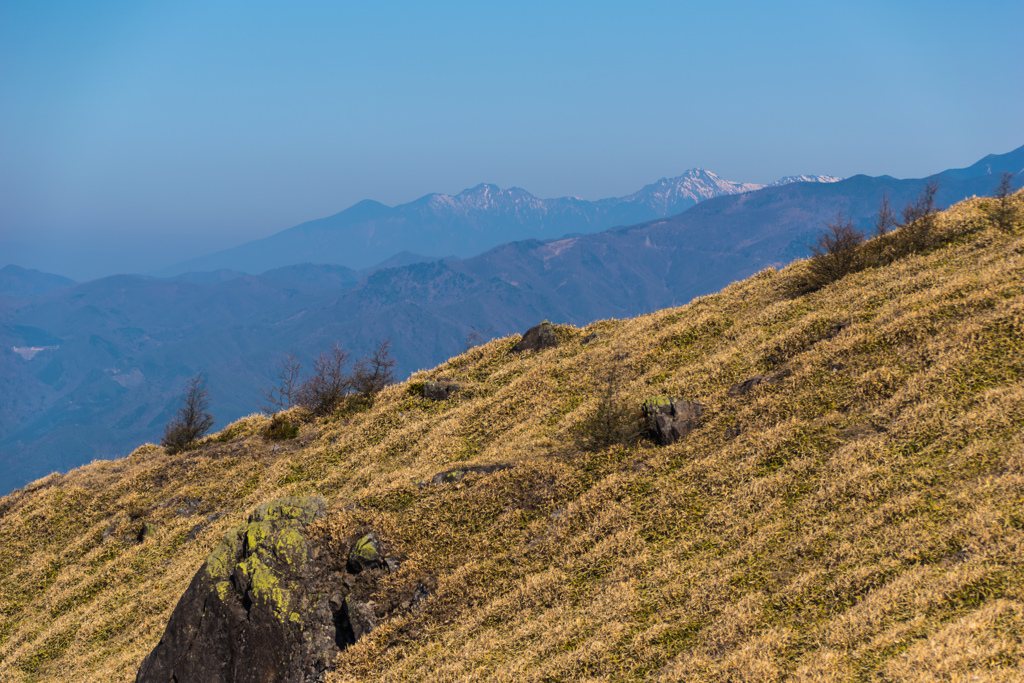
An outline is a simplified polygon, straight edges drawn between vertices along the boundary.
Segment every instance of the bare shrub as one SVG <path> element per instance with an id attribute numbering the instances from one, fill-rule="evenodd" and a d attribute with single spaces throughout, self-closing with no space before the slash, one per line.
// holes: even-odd
<path id="1" fill-rule="evenodd" d="M 292 349 L 279 363 L 278 380 L 278 385 L 267 389 L 261 387 L 261 391 L 266 401 L 258 401 L 259 408 L 266 414 L 271 415 L 279 411 L 288 409 L 296 405 L 295 399 L 299 386 L 299 380 L 301 365 Z"/>
<path id="2" fill-rule="evenodd" d="M 387 386 L 394 382 L 394 374 L 393 369 L 397 362 L 391 357 L 391 342 L 389 337 L 377 343 L 372 352 L 355 363 L 351 378 L 351 385 L 352 389 L 360 400 L 367 401 Z"/>
<path id="3" fill-rule="evenodd" d="M 1004 232 L 1011 233 L 1016 231 L 1020 220 L 1018 208 L 1012 201 L 1012 181 L 1015 174 L 1008 172 L 1003 172 L 999 183 L 996 187 L 993 196 L 994 201 L 990 206 L 988 213 L 996 227 Z"/>
<path id="4" fill-rule="evenodd" d="M 371 352 L 357 361 L 349 371 L 350 352 L 335 344 L 329 351 L 321 353 L 313 362 L 312 374 L 298 382 L 299 365 L 292 354 L 283 361 L 280 375 L 281 385 L 264 394 L 272 406 L 289 407 L 286 403 L 300 406 L 313 416 L 320 417 L 328 415 L 344 408 L 359 409 L 372 405 L 373 397 L 384 388 L 394 382 L 394 368 L 397 362 L 392 358 L 390 338 L 377 343 Z"/>
<path id="5" fill-rule="evenodd" d="M 171 455 L 186 450 L 194 446 L 195 442 L 207 433 L 214 423 L 214 417 L 208 412 L 209 396 L 205 388 L 205 377 L 200 374 L 193 377 L 188 381 L 182 400 L 183 405 L 178 411 L 176 417 L 167 424 L 161 443 Z"/>
<path id="6" fill-rule="evenodd" d="M 935 198 L 938 188 L 938 182 L 933 179 L 926 181 L 925 186 L 916 199 L 908 204 L 901 212 L 902 221 L 899 225 L 898 239 L 896 241 L 897 252 L 896 257 L 914 253 L 919 253 L 937 245 L 936 229 L 937 225 L 936 214 L 942 209 L 937 206 Z"/>
<path id="7" fill-rule="evenodd" d="M 825 223 L 826 228 L 816 239 L 816 243 L 810 246 L 813 256 L 810 262 L 805 289 L 811 291 L 818 289 L 864 267 L 862 255 L 859 250 L 864 241 L 864 233 L 854 227 L 853 222 L 839 211 L 834 219 Z"/>
<path id="8" fill-rule="evenodd" d="M 299 426 L 291 422 L 282 415 L 273 415 L 271 422 L 262 432 L 264 439 L 269 440 L 283 440 L 294 439 L 298 434 L 299 430 Z"/>
<path id="9" fill-rule="evenodd" d="M 471 331 L 465 336 L 465 346 L 464 351 L 468 351 L 475 346 L 481 343 L 484 337 L 493 331 L 493 327 L 489 326 L 483 329 L 479 329 L 475 326 L 471 324 L 470 329 Z"/>
<path id="10" fill-rule="evenodd" d="M 313 373 L 294 390 L 294 402 L 315 416 L 323 416 L 334 412 L 351 390 L 353 382 L 345 370 L 351 354 L 336 344 L 329 351 L 323 352 L 313 362 Z"/>
<path id="11" fill-rule="evenodd" d="M 638 410 L 632 407 L 623 395 L 622 388 L 624 369 L 625 354 L 617 351 L 608 363 L 601 368 L 597 374 L 597 389 L 599 393 L 599 399 L 596 411 L 573 428 L 574 444 L 582 450 L 596 452 L 617 444 L 628 444 L 637 442 L 641 433 L 641 422 Z"/>
<path id="12" fill-rule="evenodd" d="M 873 221 L 875 228 L 874 237 L 876 238 L 884 236 L 897 225 L 896 217 L 890 206 L 888 194 L 884 194 L 879 203 L 879 208 Z"/>

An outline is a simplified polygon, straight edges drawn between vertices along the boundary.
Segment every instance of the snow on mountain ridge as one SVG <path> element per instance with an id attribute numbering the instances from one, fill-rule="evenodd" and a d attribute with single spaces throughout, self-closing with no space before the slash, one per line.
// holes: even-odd
<path id="1" fill-rule="evenodd" d="M 504 189 L 491 183 L 482 183 L 453 195 L 441 193 L 427 195 L 416 202 L 431 211 L 466 215 L 472 212 L 499 212 L 509 214 L 547 215 L 553 213 L 588 213 L 587 205 L 609 208 L 621 204 L 646 205 L 662 216 L 683 210 L 701 201 L 724 195 L 737 194 L 797 182 L 837 182 L 840 178 L 824 175 L 806 175 L 788 176 L 768 185 L 731 181 L 723 179 L 713 172 L 702 168 L 691 168 L 675 178 L 663 178 L 629 195 L 598 200 L 591 202 L 574 196 L 546 199 L 540 198 L 521 188 L 515 187 Z"/>
<path id="2" fill-rule="evenodd" d="M 841 181 L 842 178 L 826 175 L 797 175 L 793 176 L 786 176 L 765 187 L 773 187 L 780 186 L 792 183 L 801 182 L 832 183 Z"/>

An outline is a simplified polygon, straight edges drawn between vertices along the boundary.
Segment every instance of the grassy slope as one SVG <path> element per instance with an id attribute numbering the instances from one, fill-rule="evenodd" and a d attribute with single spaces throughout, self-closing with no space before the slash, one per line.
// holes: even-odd
<path id="1" fill-rule="evenodd" d="M 376 609 L 391 616 L 377 630 L 344 653 L 334 680 L 513 681 L 638 680 L 733 681 L 1022 680 L 1024 653 L 1024 239 L 988 229 L 978 200 L 968 200 L 942 215 L 943 229 L 962 236 L 927 255 L 856 274 L 813 294 L 792 298 L 783 294 L 807 263 L 764 273 L 682 307 L 637 318 L 559 330 L 563 345 L 537 354 L 507 356 L 515 338 L 492 341 L 410 380 L 447 376 L 466 382 L 469 390 L 447 403 L 426 403 L 405 384 L 389 388 L 370 411 L 305 427 L 299 439 L 278 450 L 254 434 L 265 418 L 247 418 L 196 451 L 172 457 L 153 447 L 44 479 L 0 502 L 0 680 L 132 681 L 140 659 L 155 645 L 179 596 L 217 539 L 263 501 L 292 492 L 320 492 L 334 503 L 316 531 L 342 539 L 369 524 L 406 559 L 391 584 L 429 583 L 434 594 L 419 610 L 392 605 L 383 591 Z M 670 393 L 702 401 L 708 408 L 702 425 L 682 443 L 663 448 L 646 441 L 587 453 L 573 446 L 576 426 L 594 412 L 610 359 L 624 351 L 622 395 L 634 405 L 653 393 Z M 431 475 L 460 464 L 511 463 L 515 468 L 446 485 L 429 484 Z M 730 386 L 762 371 L 786 376 L 743 397 L 729 394 Z M 128 543 L 144 520 L 160 524 L 155 539 Z"/>

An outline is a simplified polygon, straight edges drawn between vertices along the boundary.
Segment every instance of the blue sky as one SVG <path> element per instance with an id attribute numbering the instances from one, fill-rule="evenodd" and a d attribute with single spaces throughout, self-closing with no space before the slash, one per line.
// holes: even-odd
<path id="1" fill-rule="evenodd" d="M 516 3 L 394 2 L 25 2 L 0 1 L 0 249 L 0 261 L 47 268 L 46 254 L 66 250 L 74 256 L 48 264 L 74 277 L 91 277 L 104 271 L 143 271 L 275 232 L 300 222 L 334 213 L 366 197 L 394 205 L 433 191 L 454 193 L 480 182 L 522 187 L 543 197 L 574 195 L 592 199 L 629 193 L 648 183 L 699 165 L 735 181 L 762 182 L 797 173 L 917 177 L 1024 145 L 1024 56 L 1019 45 L 1024 6 L 1020 1 L 823 3 L 819 2 L 520 2 Z"/>

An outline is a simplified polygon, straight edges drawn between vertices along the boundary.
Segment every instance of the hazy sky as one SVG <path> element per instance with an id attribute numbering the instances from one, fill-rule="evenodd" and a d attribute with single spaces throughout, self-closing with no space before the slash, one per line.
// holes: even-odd
<path id="1" fill-rule="evenodd" d="M 522 187 L 541 197 L 576 195 L 589 199 L 626 194 L 660 178 L 700 165 L 730 179 L 758 183 L 797 173 L 921 176 L 1024 145 L 1024 4 L 1020 0 L 809 2 L 361 2 L 80 2 L 0 0 L 0 250 L 0 266 L 12 261 L 81 278 L 115 270 L 142 272 L 334 213 L 366 197 L 396 205 L 433 191 L 454 193 L 480 182 Z"/>

